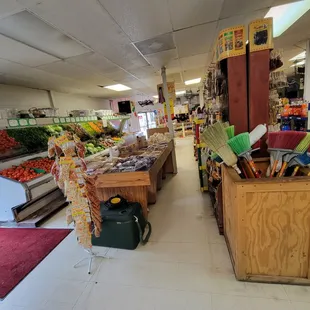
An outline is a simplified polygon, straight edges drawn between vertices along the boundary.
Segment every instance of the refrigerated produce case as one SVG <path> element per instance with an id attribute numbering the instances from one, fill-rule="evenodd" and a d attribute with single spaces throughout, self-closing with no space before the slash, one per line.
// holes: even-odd
<path id="1" fill-rule="evenodd" d="M 0 225 L 17 222 L 19 225 L 36 226 L 47 216 L 62 206 L 66 203 L 65 199 L 62 193 L 56 185 L 52 176 L 49 171 L 36 170 L 38 175 L 33 174 L 33 179 L 25 180 L 18 177 L 14 178 L 9 174 L 1 175 L 1 171 L 23 166 L 25 162 L 35 159 L 47 158 L 47 140 L 49 136 L 57 135 L 58 132 L 65 130 L 73 132 L 78 135 L 85 144 L 88 151 L 86 161 L 98 156 L 109 155 L 109 148 L 122 142 L 120 138 L 121 134 L 119 130 L 130 117 L 119 116 L 110 116 L 102 120 L 98 120 L 97 117 L 92 116 L 88 117 L 63 117 L 35 119 L 5 119 L 0 120 L 0 133 L 2 132 L 6 139 L 0 140 L 5 145 L 0 146 Z M 33 132 L 41 136 L 29 138 L 29 134 Z M 119 122 L 121 126 L 116 126 L 110 122 Z"/>

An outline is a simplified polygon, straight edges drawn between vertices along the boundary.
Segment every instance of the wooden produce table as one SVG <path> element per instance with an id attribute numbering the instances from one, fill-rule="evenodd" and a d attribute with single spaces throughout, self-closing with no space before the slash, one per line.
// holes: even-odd
<path id="1" fill-rule="evenodd" d="M 288 283 L 310 285 L 310 177 L 297 177 L 250 179 L 241 179 L 234 170 L 223 165 L 222 171 L 223 185 L 224 233 L 237 280 L 280 283 Z"/>
<path id="2" fill-rule="evenodd" d="M 123 172 L 115 173 L 107 173 L 96 176 L 96 185 L 98 198 L 102 201 L 110 198 L 110 197 L 118 194 L 130 201 L 138 202 L 142 205 L 144 216 L 147 217 L 148 213 L 148 209 L 147 207 L 148 203 L 155 203 L 157 190 L 161 189 L 162 179 L 165 178 L 166 173 L 171 173 L 176 174 L 177 170 L 175 156 L 175 151 L 174 142 L 172 139 L 167 146 L 148 171 Z"/>

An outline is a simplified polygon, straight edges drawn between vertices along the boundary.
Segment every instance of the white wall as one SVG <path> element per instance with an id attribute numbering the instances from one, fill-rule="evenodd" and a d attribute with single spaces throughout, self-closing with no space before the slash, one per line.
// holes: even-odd
<path id="1" fill-rule="evenodd" d="M 7 108 L 28 109 L 32 107 L 50 107 L 50 102 L 47 91 L 41 90 L 37 90 L 29 88 L 0 84 L 0 109 Z"/>
<path id="2" fill-rule="evenodd" d="M 93 109 L 97 110 L 102 109 L 110 109 L 110 105 L 108 100 L 104 99 L 87 97 L 85 96 L 81 96 L 69 94 L 54 92 L 52 92 L 52 95 L 55 108 L 59 108 L 59 115 L 67 115 L 67 111 L 82 109 L 88 110 L 89 109 Z"/>
<path id="3" fill-rule="evenodd" d="M 0 84 L 0 109 L 12 108 L 21 109 L 28 109 L 32 107 L 42 108 L 43 107 L 50 107 L 52 103 L 49 95 L 47 91 L 34 89 L 23 87 Z M 61 93 L 56 92 L 52 91 L 52 95 L 53 101 L 55 108 L 59 108 L 59 115 L 66 115 L 67 111 L 78 109 L 110 109 L 109 101 L 105 99 L 86 97 L 88 96 L 83 96 Z"/>

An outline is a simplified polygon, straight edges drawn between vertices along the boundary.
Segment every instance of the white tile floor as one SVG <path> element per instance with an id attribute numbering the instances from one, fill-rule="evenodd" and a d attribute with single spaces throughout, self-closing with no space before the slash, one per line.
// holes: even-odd
<path id="1" fill-rule="evenodd" d="M 163 188 L 158 196 L 158 202 L 152 207 L 149 219 L 153 226 L 153 234 L 148 244 L 133 251 L 110 249 L 108 254 L 113 258 L 109 260 L 97 259 L 93 267 L 93 274 L 88 276 L 86 264 L 75 270 L 72 266 L 85 255 L 75 240 L 74 233 L 70 234 L 29 276 L 22 281 L 0 305 L 0 310 L 99 310 L 139 309 L 162 310 L 183 310 L 187 309 L 196 310 L 237 310 L 241 309 L 266 310 L 310 310 L 310 287 L 290 286 L 239 282 L 235 280 L 226 246 L 223 237 L 218 235 L 216 224 L 211 211 L 208 195 L 200 193 L 198 178 L 197 165 L 193 157 L 192 138 L 177 139 L 177 151 L 179 174 L 165 181 Z M 43 225 L 47 227 L 65 227 L 63 210 Z M 107 249 L 95 248 L 103 254 Z"/>

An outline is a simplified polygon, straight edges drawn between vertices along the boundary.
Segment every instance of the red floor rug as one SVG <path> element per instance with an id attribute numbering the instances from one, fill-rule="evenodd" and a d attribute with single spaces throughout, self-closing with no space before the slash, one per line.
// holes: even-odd
<path id="1" fill-rule="evenodd" d="M 0 299 L 2 299 L 28 274 L 69 234 L 73 230 L 67 229 L 62 229 L 24 228 L 0 228 Z"/>

